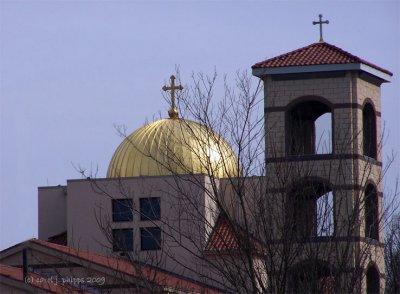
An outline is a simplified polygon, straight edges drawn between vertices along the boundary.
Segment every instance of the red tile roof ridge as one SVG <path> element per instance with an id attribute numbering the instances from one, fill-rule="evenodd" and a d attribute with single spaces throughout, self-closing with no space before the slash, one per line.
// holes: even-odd
<path id="1" fill-rule="evenodd" d="M 213 229 L 211 233 L 208 241 L 205 248 L 205 253 L 209 253 L 216 252 L 220 253 L 223 252 L 228 252 L 239 251 L 240 247 L 239 240 L 240 235 L 245 234 L 245 229 L 237 225 L 237 231 L 234 230 L 233 224 L 229 221 L 225 215 L 220 214 Z M 260 253 L 264 247 L 261 241 L 250 235 L 250 239 L 251 245 L 255 251 L 255 253 Z"/>
<path id="2" fill-rule="evenodd" d="M 171 272 L 169 272 L 151 265 L 142 264 L 115 257 L 84 251 L 74 248 L 36 239 L 31 239 L 29 241 L 76 257 L 81 258 L 99 265 L 111 268 L 125 274 L 132 275 L 135 277 L 140 277 L 151 278 L 155 283 L 174 288 L 182 288 L 189 289 L 203 293 L 222 293 L 221 291 L 209 285 L 179 275 Z"/>
<path id="3" fill-rule="evenodd" d="M 238 250 L 239 246 L 237 238 L 230 223 L 227 221 L 225 216 L 220 215 L 217 220 L 215 225 L 211 233 L 208 241 L 205 247 L 205 252 L 213 252 Z"/>
<path id="4" fill-rule="evenodd" d="M 326 42 L 317 42 L 289 52 L 264 60 L 253 65 L 252 68 L 284 67 L 297 66 L 318 65 L 333 64 L 361 63 L 374 68 L 391 76 L 393 75 L 391 72 L 346 51 L 336 46 Z M 325 49 L 331 50 L 328 52 L 320 52 L 314 50 L 318 49 Z M 304 56 L 307 52 L 308 56 Z M 336 56 L 331 55 L 336 53 Z"/>

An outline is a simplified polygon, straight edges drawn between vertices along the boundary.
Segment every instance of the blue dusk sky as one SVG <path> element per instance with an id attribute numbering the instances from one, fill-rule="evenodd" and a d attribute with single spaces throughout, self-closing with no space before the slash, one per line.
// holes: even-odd
<path id="1" fill-rule="evenodd" d="M 393 72 L 392 83 L 382 84 L 382 115 L 386 136 L 383 158 L 396 151 L 397 159 L 386 177 L 386 192 L 391 192 L 399 175 L 400 47 L 400 1 L 153 1 L 37 1 L 33 0 L 13 1 L 0 0 L 0 188 L 0 250 L 37 235 L 37 186 L 65 185 L 67 179 L 81 178 L 74 166 L 81 166 L 89 170 L 98 168 L 98 177 L 104 177 L 112 154 L 122 140 L 117 134 L 114 125 L 126 125 L 129 133 L 160 115 L 165 116 L 169 105 L 162 99 L 161 88 L 179 65 L 183 83 L 189 83 L 192 71 L 210 74 L 216 69 L 220 77 L 225 74 L 233 78 L 237 70 L 250 70 L 254 63 L 319 41 L 318 26 L 311 25 L 321 12 L 331 23 L 324 26 L 324 40 Z"/>

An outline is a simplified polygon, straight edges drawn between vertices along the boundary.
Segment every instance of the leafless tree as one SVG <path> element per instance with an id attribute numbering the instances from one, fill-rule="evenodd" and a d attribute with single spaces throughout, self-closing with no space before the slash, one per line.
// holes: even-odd
<path id="1" fill-rule="evenodd" d="M 348 162 L 329 154 L 319 158 L 325 161 L 322 171 L 314 160 L 290 160 L 271 162 L 265 158 L 265 139 L 274 142 L 273 130 L 265 130 L 261 82 L 253 86 L 253 80 L 245 73 L 238 73 L 233 87 L 224 77 L 224 90 L 218 93 L 217 76 L 193 75 L 192 83 L 178 96 L 181 127 L 191 134 L 190 138 L 198 138 L 195 142 L 172 136 L 167 140 L 177 140 L 200 161 L 206 180 L 190 170 L 186 172 L 177 172 L 177 166 L 182 170 L 187 169 L 182 158 L 167 146 L 162 152 L 168 156 L 168 161 L 152 158 L 171 173 L 166 184 L 171 206 L 175 206 L 177 219 L 186 221 L 184 230 L 168 220 L 162 220 L 162 234 L 172 240 L 192 257 L 195 264 L 190 268 L 166 250 L 155 260 L 146 259 L 146 263 L 159 263 L 162 258 L 171 258 L 194 276 L 228 292 L 243 293 L 360 293 L 375 278 L 376 269 L 372 261 L 380 261 L 383 244 L 383 232 L 387 218 L 398 206 L 395 197 L 382 196 L 368 180 L 373 173 L 378 182 L 374 185 L 381 185 L 387 168 L 377 170 L 375 161 L 366 158 L 358 169 L 357 187 L 350 190 L 342 187 L 348 180 Z M 225 151 L 225 142 L 222 138 L 226 138 L 236 155 L 232 170 L 232 159 L 219 158 L 218 167 L 211 161 L 206 149 L 211 141 L 219 153 Z M 93 186 L 96 191 L 113 199 L 114 195 L 93 178 Z M 354 145 L 361 134 L 351 135 L 343 131 L 343 144 Z M 206 203 L 200 201 L 187 186 L 202 192 L 207 199 Z M 123 179 L 119 179 L 120 194 L 133 198 L 125 188 Z M 107 218 L 99 218 L 99 224 L 110 234 Z M 217 168 L 222 168 L 226 173 L 224 178 L 217 178 Z M 204 126 L 200 131 L 187 121 L 192 120 Z M 278 147 L 269 149 L 270 158 L 279 153 Z M 130 137 L 120 128 L 120 135 L 128 141 Z M 128 253 L 128 257 L 134 260 L 140 254 Z M 151 153 L 134 146 L 151 157 Z M 137 207 L 131 207 L 137 213 L 141 213 Z M 347 146 L 334 146 L 338 150 Z"/>
<path id="2" fill-rule="evenodd" d="M 386 293 L 400 293 L 400 215 L 393 215 L 392 219 L 388 225 L 386 232 L 385 245 L 385 252 L 386 274 Z"/>

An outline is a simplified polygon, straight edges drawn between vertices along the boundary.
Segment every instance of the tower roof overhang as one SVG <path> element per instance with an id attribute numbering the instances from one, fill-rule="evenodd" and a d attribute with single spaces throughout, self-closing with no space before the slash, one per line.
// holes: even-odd
<path id="1" fill-rule="evenodd" d="M 357 71 L 369 74 L 381 80 L 381 82 L 389 82 L 393 74 L 389 71 L 378 66 L 354 55 L 340 48 L 325 42 L 318 42 L 278 56 L 257 63 L 252 66 L 253 75 L 261 78 L 267 75 L 303 74 L 312 73 L 348 71 Z"/>
<path id="2" fill-rule="evenodd" d="M 376 69 L 368 65 L 360 63 L 350 63 L 346 64 L 332 64 L 316 65 L 294 66 L 262 68 L 252 68 L 252 74 L 257 77 L 262 78 L 268 75 L 294 74 L 311 73 L 327 72 L 344 71 L 361 71 L 376 77 L 382 80 L 382 82 L 391 82 L 391 75 L 385 72 Z"/>

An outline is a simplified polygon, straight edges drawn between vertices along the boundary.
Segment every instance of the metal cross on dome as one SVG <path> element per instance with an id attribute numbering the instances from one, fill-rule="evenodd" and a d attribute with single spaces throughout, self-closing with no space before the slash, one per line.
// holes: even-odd
<path id="1" fill-rule="evenodd" d="M 323 15 L 321 14 L 319 14 L 319 21 L 313 21 L 313 25 L 319 24 L 320 30 L 320 38 L 319 42 L 323 42 L 322 26 L 324 24 L 329 24 L 329 20 L 323 21 L 322 20 Z"/>
<path id="2" fill-rule="evenodd" d="M 171 108 L 168 112 L 170 118 L 178 118 L 178 112 L 175 105 L 175 90 L 183 90 L 183 86 L 181 85 L 175 86 L 175 79 L 176 79 L 174 75 L 171 75 L 170 79 L 171 81 L 171 86 L 163 86 L 162 90 L 165 91 L 171 90 Z"/>

